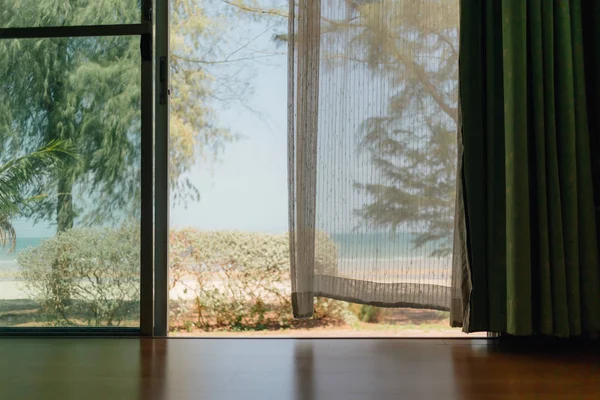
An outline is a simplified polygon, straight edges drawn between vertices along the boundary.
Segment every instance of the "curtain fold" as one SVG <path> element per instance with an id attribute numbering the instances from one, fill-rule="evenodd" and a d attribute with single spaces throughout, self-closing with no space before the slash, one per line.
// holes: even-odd
<path id="1" fill-rule="evenodd" d="M 385 307 L 410 307 L 449 310 L 452 306 L 457 322 L 463 311 L 461 287 L 462 278 L 452 279 L 452 268 L 460 264 L 460 257 L 452 257 L 453 247 L 462 245 L 454 239 L 454 228 L 465 224 L 464 218 L 455 220 L 455 205 L 462 194 L 456 192 L 456 170 L 458 103 L 458 56 L 459 0 L 371 0 L 358 2 L 345 0 L 292 0 L 290 4 L 289 105 L 288 141 L 290 216 L 290 241 L 294 316 L 302 317 L 312 316 L 314 296 L 318 296 Z"/>
<path id="2" fill-rule="evenodd" d="M 460 72 L 462 168 L 463 211 L 466 219 L 467 275 L 471 277 L 463 286 L 465 293 L 464 331 L 483 331 L 504 332 L 516 335 L 597 336 L 600 331 L 600 272 L 592 169 L 591 144 L 597 144 L 597 86 L 600 70 L 592 67 L 600 52 L 598 45 L 599 32 L 595 25 L 600 7 L 593 1 L 491 0 L 461 0 Z M 584 12 L 596 17 L 583 18 Z M 590 141 L 590 126 L 595 130 Z"/>

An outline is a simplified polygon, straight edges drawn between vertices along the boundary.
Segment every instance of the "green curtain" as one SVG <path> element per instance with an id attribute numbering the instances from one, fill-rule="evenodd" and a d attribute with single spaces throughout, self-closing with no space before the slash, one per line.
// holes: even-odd
<path id="1" fill-rule="evenodd" d="M 600 105 L 600 1 L 593 0 L 461 0 L 460 89 L 463 203 L 466 220 L 469 287 L 463 324 L 465 331 L 503 332 L 514 335 L 587 336 L 596 337 L 600 331 L 600 273 L 594 183 L 600 175 L 600 149 L 598 145 Z"/>

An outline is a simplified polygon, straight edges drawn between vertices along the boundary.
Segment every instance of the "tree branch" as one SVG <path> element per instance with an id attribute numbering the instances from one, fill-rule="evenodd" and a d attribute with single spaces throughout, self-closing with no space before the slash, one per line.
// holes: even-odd
<path id="1" fill-rule="evenodd" d="M 438 89 L 427 77 L 427 73 L 424 68 L 424 67 L 408 57 L 404 56 L 402 52 L 394 45 L 394 52 L 397 58 L 407 67 L 413 71 L 427 92 L 444 112 L 456 123 L 458 123 L 457 109 L 448 105 L 441 95 Z"/>
<path id="2" fill-rule="evenodd" d="M 240 3 L 228 0 L 220 0 L 227 4 L 247 12 L 252 13 L 264 15 L 279 16 L 288 19 L 288 13 L 284 12 L 274 9 L 262 9 L 253 7 Z"/>
<path id="3" fill-rule="evenodd" d="M 180 60 L 186 62 L 197 63 L 211 65 L 230 63 L 240 62 L 241 61 L 249 61 L 258 59 L 274 57 L 282 55 L 278 53 L 276 54 L 263 55 L 259 56 L 246 57 L 235 59 L 229 59 L 209 61 L 210 60 L 195 59 L 177 55 L 172 55 L 172 58 Z"/>

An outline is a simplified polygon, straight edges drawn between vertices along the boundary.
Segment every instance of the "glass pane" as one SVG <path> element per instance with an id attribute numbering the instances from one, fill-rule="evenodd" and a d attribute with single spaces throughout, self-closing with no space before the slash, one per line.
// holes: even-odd
<path id="1" fill-rule="evenodd" d="M 95 38 L 2 40 L 0 46 L 0 231 L 0 327 L 57 326 L 139 326 L 140 266 L 140 233 L 139 229 L 140 199 L 140 67 L 139 37 L 104 37 Z"/>
<path id="2" fill-rule="evenodd" d="M 88 25 L 131 24 L 141 22 L 141 0 L 0 0 L 0 28 L 31 27 L 69 26 Z"/>

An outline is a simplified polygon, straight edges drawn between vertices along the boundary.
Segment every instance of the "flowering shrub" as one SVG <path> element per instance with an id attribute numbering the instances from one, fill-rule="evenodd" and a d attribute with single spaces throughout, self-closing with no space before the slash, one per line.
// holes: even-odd
<path id="1" fill-rule="evenodd" d="M 222 329 L 237 330 L 283 328 L 292 325 L 289 250 L 288 236 L 234 231 L 205 232 L 194 229 L 181 229 L 170 232 L 170 325 L 175 329 L 191 330 L 198 328 L 205 330 Z M 30 297 L 41 304 L 41 315 L 47 323 L 65 325 L 117 326 L 139 318 L 140 250 L 139 229 L 129 227 L 120 229 L 73 229 L 46 240 L 38 247 L 28 249 L 19 254 L 20 273 Z M 322 273 L 335 273 L 337 266 L 337 250 L 334 242 L 322 233 L 318 233 L 316 243 L 316 269 Z M 317 299 L 315 303 L 315 318 L 330 321 L 340 320 L 345 308 L 344 303 L 326 299 Z"/>
<path id="2" fill-rule="evenodd" d="M 172 230 L 170 244 L 171 298 L 175 300 L 171 305 L 171 327 L 191 328 L 191 317 L 196 326 L 204 330 L 227 328 L 236 330 L 251 329 L 262 329 L 270 327 L 287 327 L 292 320 L 290 298 L 290 273 L 288 236 L 245 232 L 202 232 L 194 229 Z M 316 262 L 318 270 L 333 272 L 337 265 L 337 253 L 334 242 L 320 232 L 317 238 Z M 316 300 L 315 317 L 320 318 L 335 319 L 339 317 L 341 309 L 330 300 Z"/>

